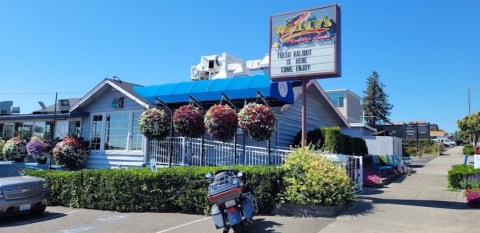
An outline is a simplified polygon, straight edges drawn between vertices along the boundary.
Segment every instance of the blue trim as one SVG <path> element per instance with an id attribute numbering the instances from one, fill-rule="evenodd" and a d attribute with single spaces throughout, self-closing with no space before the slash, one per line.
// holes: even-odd
<path id="1" fill-rule="evenodd" d="M 152 103 L 156 103 L 155 98 L 159 98 L 166 103 L 185 103 L 189 101 L 189 97 L 192 96 L 199 101 L 218 101 L 221 99 L 222 93 L 224 93 L 233 100 L 254 99 L 257 95 L 257 91 L 261 91 L 264 96 L 283 103 L 284 104 L 293 104 L 294 100 L 294 96 L 292 86 L 290 82 L 287 82 L 287 95 L 283 97 L 280 94 L 278 90 L 278 83 L 272 83 L 269 77 L 265 75 L 258 75 L 251 77 L 239 77 L 223 79 L 195 81 L 175 83 L 142 87 L 133 87 L 133 89 L 136 93 Z"/>

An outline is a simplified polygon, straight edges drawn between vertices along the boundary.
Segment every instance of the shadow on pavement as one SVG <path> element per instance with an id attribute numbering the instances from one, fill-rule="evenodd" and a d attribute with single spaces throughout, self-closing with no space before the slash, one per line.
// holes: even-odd
<path id="1" fill-rule="evenodd" d="M 419 200 L 397 199 L 384 199 L 369 197 L 364 197 L 364 199 L 367 199 L 372 201 L 372 203 L 377 204 L 385 204 L 404 205 L 411 206 L 426 207 L 433 208 L 448 209 L 463 210 L 467 210 L 471 209 L 464 203 L 458 202 L 443 201 L 433 200 Z"/>
<path id="2" fill-rule="evenodd" d="M 66 216 L 66 214 L 60 213 L 45 212 L 44 214 L 38 215 L 26 214 L 16 215 L 0 218 L 0 228 L 3 227 L 8 227 L 25 225 L 37 223 L 59 218 Z"/>
<path id="3" fill-rule="evenodd" d="M 247 226 L 249 232 L 261 233 L 274 232 L 276 231 L 273 228 L 276 226 L 283 226 L 283 224 L 278 223 L 270 221 L 268 221 L 264 218 L 255 218 L 254 223 L 251 225 Z"/>
<path id="4" fill-rule="evenodd" d="M 339 216 L 353 216 L 366 215 L 372 212 L 373 208 L 373 205 L 371 201 L 364 198 L 359 197 L 353 205 L 353 206 L 348 209 Z"/>

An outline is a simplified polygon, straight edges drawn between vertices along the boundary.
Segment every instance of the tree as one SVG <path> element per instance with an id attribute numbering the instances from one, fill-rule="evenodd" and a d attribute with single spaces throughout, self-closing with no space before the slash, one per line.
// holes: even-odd
<path id="1" fill-rule="evenodd" d="M 362 108 L 364 112 L 367 124 L 373 127 L 375 127 L 380 124 L 387 123 L 391 123 L 388 117 L 393 106 L 394 105 L 389 104 L 388 99 L 389 96 L 384 92 L 385 85 L 379 81 L 379 76 L 377 72 L 373 71 L 372 75 L 368 77 L 367 82 L 367 89 L 364 93 Z"/>
<path id="2" fill-rule="evenodd" d="M 476 144 L 480 135 L 480 112 L 477 112 L 477 113 L 465 116 L 464 118 L 457 121 L 457 125 L 460 130 L 459 134 L 465 137 L 466 136 L 471 136 L 473 140 L 474 144 Z"/>

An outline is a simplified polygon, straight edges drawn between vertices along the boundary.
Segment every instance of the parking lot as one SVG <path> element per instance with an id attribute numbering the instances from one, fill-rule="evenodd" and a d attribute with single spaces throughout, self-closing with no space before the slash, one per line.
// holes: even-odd
<path id="1" fill-rule="evenodd" d="M 179 233 L 191 232 L 200 233 L 223 232 L 220 230 L 216 230 L 210 217 L 199 215 L 191 215 L 171 213 L 124 213 L 105 211 L 59 207 L 48 207 L 46 212 L 42 215 L 36 216 L 27 215 L 2 218 L 0 220 L 0 232 L 4 233 L 49 232 L 59 233 L 102 232 L 126 232 Z M 249 232 L 261 233 L 266 232 L 273 232 L 292 233 L 297 232 L 316 233 L 335 220 L 332 218 L 300 218 L 269 216 L 256 216 L 253 224 L 248 226 Z"/>

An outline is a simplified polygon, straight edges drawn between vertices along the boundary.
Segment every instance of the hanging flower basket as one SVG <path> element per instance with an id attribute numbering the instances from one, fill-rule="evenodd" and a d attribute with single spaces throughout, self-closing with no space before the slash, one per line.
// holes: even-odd
<path id="1" fill-rule="evenodd" d="M 189 137 L 193 138 L 202 136 L 205 130 L 204 123 L 204 119 L 203 112 L 200 108 L 189 105 L 182 106 L 174 112 L 173 116 L 174 130 L 182 136 Z"/>
<path id="2" fill-rule="evenodd" d="M 207 129 L 208 133 L 212 135 L 213 138 L 220 140 L 224 142 L 229 140 L 233 138 L 236 132 L 238 121 L 236 113 L 232 108 L 227 105 L 213 105 L 207 112 L 205 116 L 204 122 Z"/>
<path id="3" fill-rule="evenodd" d="M 54 156 L 56 163 L 61 165 L 65 165 L 66 167 L 75 169 L 79 168 L 83 168 L 89 156 L 89 151 L 88 143 L 79 138 L 73 137 L 66 137 L 61 141 L 56 144 L 52 152 Z"/>
<path id="4" fill-rule="evenodd" d="M 249 136 L 253 139 L 257 141 L 264 141 L 270 139 L 274 131 L 276 118 L 274 113 L 270 107 L 266 105 L 254 103 L 250 103 L 246 105 L 239 113 L 238 119 L 239 123 L 238 124 L 241 129 L 243 133 Z"/>
<path id="5" fill-rule="evenodd" d="M 162 139 L 167 136 L 170 130 L 170 116 L 162 110 L 156 109 L 147 109 L 141 114 L 138 125 L 139 131 L 149 139 L 155 139 L 157 140 Z"/>
<path id="6" fill-rule="evenodd" d="M 39 138 L 35 136 L 33 136 L 30 141 L 26 144 L 26 148 L 28 155 L 29 155 L 40 163 L 46 162 L 47 158 L 46 153 L 48 153 L 50 149 L 50 145 L 48 143 L 44 142 Z"/>
<path id="7" fill-rule="evenodd" d="M 17 136 L 8 140 L 5 144 L 2 150 L 4 159 L 8 161 L 23 162 L 27 154 L 28 154 L 26 150 L 26 141 L 21 138 L 21 137 Z"/>

